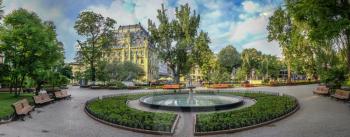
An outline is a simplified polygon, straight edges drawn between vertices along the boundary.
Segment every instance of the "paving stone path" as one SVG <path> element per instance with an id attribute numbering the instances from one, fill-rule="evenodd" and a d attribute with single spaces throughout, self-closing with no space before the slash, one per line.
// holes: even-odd
<path id="1" fill-rule="evenodd" d="M 92 119 L 83 112 L 85 102 L 90 99 L 98 96 L 125 93 L 132 93 L 151 92 L 151 90 L 100 90 L 82 89 L 78 87 L 70 87 L 69 91 L 72 95 L 72 99 L 59 101 L 41 108 L 37 108 L 32 115 L 32 119 L 28 118 L 24 121 L 17 121 L 0 125 L 0 137 L 152 137 L 156 135 L 138 133 L 107 126 Z M 333 100 L 328 97 L 313 95 L 311 91 L 317 85 L 305 85 L 303 86 L 275 87 L 262 87 L 246 89 L 233 89 L 236 90 L 243 90 L 266 91 L 279 92 L 288 94 L 296 97 L 299 101 L 301 106 L 300 110 L 291 116 L 278 122 L 262 127 L 230 134 L 213 135 L 216 137 L 350 137 L 350 107 L 349 103 L 344 103 L 340 101 Z M 173 136 L 180 137 L 189 137 L 194 136 L 190 133 L 190 129 L 179 123 L 178 128 L 181 132 L 177 133 Z M 183 117 L 190 120 L 195 114 L 190 114 Z"/>

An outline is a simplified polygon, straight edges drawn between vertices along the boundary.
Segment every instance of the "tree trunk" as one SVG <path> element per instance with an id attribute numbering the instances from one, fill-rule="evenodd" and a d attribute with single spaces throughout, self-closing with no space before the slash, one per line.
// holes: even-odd
<path id="1" fill-rule="evenodd" d="M 172 72 L 173 76 L 174 83 L 178 84 L 180 82 L 179 77 L 179 76 L 178 72 L 177 72 L 175 67 L 171 67 Z"/>
<path id="2" fill-rule="evenodd" d="M 289 61 L 288 60 L 287 72 L 288 70 L 287 83 L 288 84 L 292 83 L 291 82 L 291 65 Z"/>
<path id="3" fill-rule="evenodd" d="M 23 75 L 20 81 L 20 92 L 23 92 L 23 84 L 25 79 L 25 75 Z"/>
<path id="4" fill-rule="evenodd" d="M 96 77 L 96 73 L 94 72 L 96 72 L 95 68 L 94 63 L 92 60 L 90 63 L 91 75 L 91 79 L 93 83 L 93 85 L 95 85 Z"/>

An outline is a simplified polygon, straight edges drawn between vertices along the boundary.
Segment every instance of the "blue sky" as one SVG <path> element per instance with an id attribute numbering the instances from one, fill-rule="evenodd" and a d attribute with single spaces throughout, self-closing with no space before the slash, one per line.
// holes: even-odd
<path id="1" fill-rule="evenodd" d="M 79 37 L 73 27 L 78 14 L 82 11 L 86 10 L 90 10 L 112 18 L 117 21 L 117 26 L 122 25 L 141 23 L 145 27 L 147 27 L 147 19 L 156 20 L 157 11 L 163 2 L 168 10 L 169 18 L 174 18 L 175 7 L 187 3 L 200 14 L 201 20 L 200 29 L 208 32 L 212 42 L 209 47 L 216 53 L 229 44 L 234 45 L 239 52 L 246 48 L 255 48 L 262 51 L 263 53 L 281 56 L 281 51 L 277 42 L 267 42 L 267 32 L 266 28 L 269 18 L 277 7 L 283 4 L 283 0 L 4 0 L 5 14 L 21 7 L 35 12 L 44 20 L 49 20 L 53 21 L 57 27 L 58 39 L 64 43 L 66 62 L 72 62 L 74 58 L 76 50 L 76 41 Z"/>

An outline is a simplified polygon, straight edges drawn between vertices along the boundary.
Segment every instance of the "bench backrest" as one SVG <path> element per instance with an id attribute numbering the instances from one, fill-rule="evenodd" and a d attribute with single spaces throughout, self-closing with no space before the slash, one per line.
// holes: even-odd
<path id="1" fill-rule="evenodd" d="M 68 94 L 68 92 L 66 90 L 62 90 L 64 91 L 61 91 L 61 93 L 63 96 L 67 96 Z"/>
<path id="2" fill-rule="evenodd" d="M 180 85 L 178 84 L 173 84 L 169 85 L 165 85 L 161 88 L 166 89 L 179 89 L 180 87 Z"/>
<path id="3" fill-rule="evenodd" d="M 36 96 L 33 96 L 34 101 L 36 102 L 40 102 L 45 100 L 49 100 L 50 98 L 48 94 L 46 93 L 41 94 Z"/>
<path id="4" fill-rule="evenodd" d="M 63 96 L 61 91 L 58 91 L 54 92 L 55 97 L 62 97 Z"/>
<path id="5" fill-rule="evenodd" d="M 316 89 L 320 91 L 328 91 L 330 89 L 325 86 L 318 86 Z"/>
<path id="6" fill-rule="evenodd" d="M 350 96 L 350 92 L 349 91 L 339 90 L 340 89 L 336 90 L 336 93 L 335 94 L 349 98 Z"/>
<path id="7" fill-rule="evenodd" d="M 215 84 L 211 87 L 218 88 L 226 88 L 230 87 L 230 84 Z"/>
<path id="8" fill-rule="evenodd" d="M 29 106 L 29 103 L 27 99 L 23 99 L 21 100 L 16 102 L 12 104 L 15 109 L 15 110 L 18 115 L 18 112 L 23 111 L 21 110 L 27 106 Z"/>
<path id="9" fill-rule="evenodd" d="M 51 99 L 47 93 L 45 93 L 41 94 L 41 95 L 44 100 L 48 100 Z"/>

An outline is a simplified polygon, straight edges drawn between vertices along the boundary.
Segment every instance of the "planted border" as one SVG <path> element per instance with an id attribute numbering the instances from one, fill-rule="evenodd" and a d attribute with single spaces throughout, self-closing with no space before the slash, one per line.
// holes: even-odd
<path id="1" fill-rule="evenodd" d="M 88 115 L 94 119 L 103 123 L 109 125 L 119 128 L 125 129 L 133 131 L 154 134 L 162 134 L 171 135 L 174 133 L 175 127 L 178 121 L 179 117 L 177 114 L 168 113 L 148 112 L 138 110 L 131 108 L 127 106 L 127 101 L 137 99 L 145 94 L 139 94 L 137 95 L 125 95 L 109 96 L 105 96 L 101 98 L 95 98 L 86 102 L 85 107 L 85 111 Z"/>
<path id="2" fill-rule="evenodd" d="M 298 110 L 299 106 L 298 102 L 294 97 L 286 95 L 280 95 L 277 93 L 266 93 L 262 92 L 258 93 L 250 92 L 252 93 L 239 93 L 235 92 L 233 93 L 224 93 L 227 94 L 232 94 L 245 97 L 251 98 L 256 100 L 257 102 L 256 104 L 250 107 L 239 110 L 230 111 L 226 112 L 220 112 L 201 114 L 196 115 L 194 131 L 194 135 L 205 135 L 225 133 L 230 133 L 253 128 L 261 126 L 277 121 L 286 117 L 292 114 Z"/>

